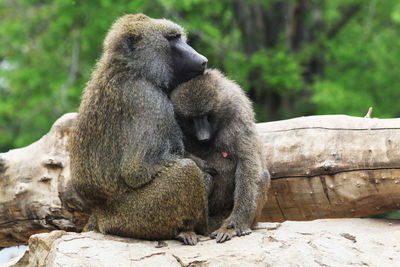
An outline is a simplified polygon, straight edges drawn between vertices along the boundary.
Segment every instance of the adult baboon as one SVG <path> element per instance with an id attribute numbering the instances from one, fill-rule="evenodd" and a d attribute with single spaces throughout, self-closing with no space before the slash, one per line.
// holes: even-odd
<path id="1" fill-rule="evenodd" d="M 178 122 L 183 130 L 185 148 L 187 152 L 207 162 L 208 168 L 215 169 L 217 173 L 214 177 L 214 184 L 209 201 L 209 209 L 210 215 L 215 223 L 221 222 L 221 217 L 225 219 L 221 227 L 211 234 L 211 238 L 216 238 L 219 243 L 230 239 L 235 234 L 239 236 L 251 233 L 250 227 L 255 223 L 256 216 L 260 212 L 265 200 L 270 178 L 265 166 L 261 143 L 255 127 L 254 116 L 251 103 L 242 90 L 237 84 L 224 76 L 218 70 L 206 70 L 204 74 L 178 86 L 171 94 L 171 100 L 178 118 Z"/>
<path id="2" fill-rule="evenodd" d="M 152 19 L 142 14 L 123 16 L 116 21 L 105 38 L 102 55 L 84 91 L 77 120 L 69 144 L 72 182 L 77 190 L 92 208 L 92 215 L 87 228 L 106 233 L 145 239 L 166 239 L 178 237 L 188 244 L 195 244 L 198 238 L 193 231 L 204 232 L 207 225 L 207 193 L 211 181 L 209 175 L 203 173 L 191 160 L 183 158 L 183 148 L 182 133 L 174 117 L 173 107 L 167 96 L 175 86 L 203 73 L 206 67 L 207 59 L 185 43 L 185 36 L 182 28 L 169 20 L 161 19 Z"/>

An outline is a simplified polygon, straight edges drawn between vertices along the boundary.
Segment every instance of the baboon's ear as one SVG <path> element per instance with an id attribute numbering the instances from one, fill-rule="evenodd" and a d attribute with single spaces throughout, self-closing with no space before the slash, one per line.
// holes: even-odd
<path id="1" fill-rule="evenodd" d="M 134 51 L 136 43 L 140 40 L 140 36 L 139 35 L 129 34 L 127 35 L 126 35 L 123 41 L 123 47 L 127 54 L 127 55 L 131 55 Z"/>

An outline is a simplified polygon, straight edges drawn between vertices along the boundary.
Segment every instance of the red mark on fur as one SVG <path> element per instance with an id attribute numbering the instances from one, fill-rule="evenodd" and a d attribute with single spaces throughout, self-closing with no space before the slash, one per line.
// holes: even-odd
<path id="1" fill-rule="evenodd" d="M 228 153 L 226 152 L 222 152 L 222 155 L 225 159 L 228 155 Z"/>

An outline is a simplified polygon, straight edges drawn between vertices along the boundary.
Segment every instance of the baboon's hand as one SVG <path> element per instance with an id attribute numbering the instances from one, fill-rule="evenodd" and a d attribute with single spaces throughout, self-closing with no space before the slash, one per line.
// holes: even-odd
<path id="1" fill-rule="evenodd" d="M 206 165 L 206 161 L 186 151 L 185 152 L 184 157 L 185 155 L 185 157 L 190 159 L 194 161 L 199 168 L 204 171 L 205 165 Z"/>
<path id="2" fill-rule="evenodd" d="M 247 235 L 251 233 L 252 232 L 249 226 L 247 225 L 241 225 L 232 221 L 230 224 L 228 224 L 226 228 L 229 229 L 234 229 L 236 233 L 237 236 Z"/>
<path id="3" fill-rule="evenodd" d="M 207 161 L 204 160 L 198 157 L 193 155 L 193 154 L 186 152 L 185 151 L 185 156 L 188 158 L 192 159 L 200 169 L 204 172 L 208 173 L 212 176 L 213 176 L 217 175 L 217 171 L 213 168 L 208 165 Z"/>
<path id="4" fill-rule="evenodd" d="M 212 177 L 213 175 L 213 177 L 217 175 L 218 173 L 215 168 L 212 168 L 207 165 L 206 165 L 204 169 L 203 170 L 203 171 L 209 173 Z"/>
<path id="5" fill-rule="evenodd" d="M 238 236 L 247 235 L 251 233 L 252 232 L 250 228 L 247 224 L 240 225 L 239 223 L 235 223 L 233 220 L 229 220 L 223 224 L 219 229 L 213 232 L 210 236 L 212 239 L 216 239 L 217 243 L 221 243 L 229 240 L 234 236 Z"/>
<path id="6" fill-rule="evenodd" d="M 212 168 L 207 162 L 207 161 L 202 160 L 201 164 L 198 165 L 199 167 L 202 171 L 207 173 L 214 177 L 214 175 L 215 177 L 218 173 L 215 168 Z"/>
<path id="7" fill-rule="evenodd" d="M 229 240 L 234 236 L 236 235 L 236 233 L 234 229 L 227 229 L 226 226 L 222 226 L 217 230 L 213 232 L 210 236 L 212 239 L 216 239 L 217 244 L 218 243 L 222 243 Z"/>
<path id="8" fill-rule="evenodd" d="M 203 161 L 202 168 L 201 168 L 203 172 L 205 172 L 209 174 L 214 177 L 214 175 L 215 177 L 218 173 L 216 169 L 211 167 L 208 163 L 207 161 Z"/>
<path id="9" fill-rule="evenodd" d="M 197 234 L 191 231 L 187 231 L 189 232 L 181 232 L 177 237 L 177 239 L 181 241 L 186 245 L 192 245 L 192 246 L 196 245 L 199 240 L 199 237 L 196 235 Z"/>

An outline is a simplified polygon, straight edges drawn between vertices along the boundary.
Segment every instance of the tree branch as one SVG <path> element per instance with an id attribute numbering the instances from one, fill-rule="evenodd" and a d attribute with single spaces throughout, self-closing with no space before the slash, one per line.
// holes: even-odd
<path id="1" fill-rule="evenodd" d="M 328 39 L 330 39 L 334 38 L 347 23 L 361 10 L 361 4 L 355 4 L 351 5 L 345 10 L 341 13 L 343 14 L 341 20 L 340 20 L 328 30 L 327 35 L 326 35 Z"/>

